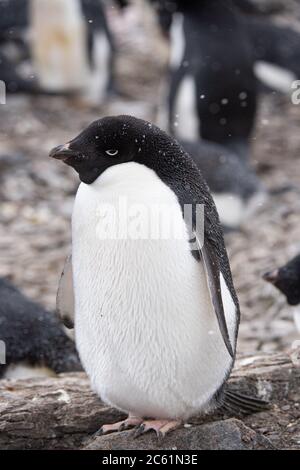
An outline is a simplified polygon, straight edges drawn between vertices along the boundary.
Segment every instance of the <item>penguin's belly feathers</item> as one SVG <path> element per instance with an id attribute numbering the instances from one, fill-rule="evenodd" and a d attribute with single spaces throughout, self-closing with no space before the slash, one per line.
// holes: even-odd
<path id="1" fill-rule="evenodd" d="M 33 33 L 32 50 L 34 63 L 38 78 L 41 86 L 52 91 L 73 90 L 79 90 L 86 86 L 89 74 L 88 66 L 86 56 L 86 28 L 83 20 L 80 1 L 76 0 L 32 0 L 30 11 Z"/>
<path id="2" fill-rule="evenodd" d="M 187 234 L 179 203 L 173 191 L 159 179 L 155 172 L 142 165 L 132 162 L 110 167 L 91 185 L 81 184 L 76 197 L 72 221 L 75 306 L 75 337 L 82 362 L 91 380 L 94 388 L 104 401 L 127 412 L 155 418 L 185 418 L 199 411 L 207 410 L 215 393 L 222 385 L 232 366 L 232 360 L 225 347 L 211 303 L 202 264 L 193 258 L 187 238 Z M 225 314 L 231 340 L 234 345 L 235 317 L 235 307 L 224 280 L 221 275 L 221 283 Z M 154 226 L 160 218 L 156 216 L 163 206 L 163 214 L 172 212 L 172 233 L 170 239 L 159 239 Z M 135 227 L 143 234 L 141 239 L 126 238 L 120 229 L 126 210 L 131 237 Z M 178 238 L 175 234 L 186 233 L 184 237 Z"/>

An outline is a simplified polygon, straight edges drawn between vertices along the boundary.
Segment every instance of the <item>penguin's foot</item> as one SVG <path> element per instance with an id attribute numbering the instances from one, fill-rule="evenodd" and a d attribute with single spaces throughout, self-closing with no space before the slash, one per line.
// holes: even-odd
<path id="1" fill-rule="evenodd" d="M 148 432 L 152 430 L 156 432 L 158 439 L 164 439 L 165 435 L 181 426 L 182 423 L 180 421 L 172 420 L 146 420 L 141 423 L 136 429 L 134 433 L 134 437 L 136 438 L 143 434 Z"/>
<path id="2" fill-rule="evenodd" d="M 115 432 L 120 432 L 140 425 L 143 421 L 143 419 L 138 417 L 129 415 L 128 418 L 122 421 L 115 423 L 104 425 L 100 428 L 100 430 L 95 433 L 95 436 L 100 436 Z"/>

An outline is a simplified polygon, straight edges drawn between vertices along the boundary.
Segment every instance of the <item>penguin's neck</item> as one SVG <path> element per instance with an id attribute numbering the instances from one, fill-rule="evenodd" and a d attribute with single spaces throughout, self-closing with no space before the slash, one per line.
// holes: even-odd
<path id="1" fill-rule="evenodd" d="M 153 170 L 142 164 L 132 161 L 109 167 L 90 185 L 85 185 L 83 182 L 81 186 L 88 187 L 85 189 L 90 189 L 95 194 L 112 193 L 112 198 L 120 196 L 123 194 L 131 195 L 137 195 L 141 194 L 150 196 L 153 191 L 153 184 L 156 186 L 160 184 L 160 181 L 154 170 Z"/>
<path id="2" fill-rule="evenodd" d="M 90 185 L 82 183 L 79 187 L 76 197 L 73 214 L 73 226 L 80 226 L 84 229 L 85 224 L 91 225 L 98 224 L 103 218 L 99 214 L 105 212 L 108 218 L 111 217 L 113 222 L 115 217 L 121 217 L 126 212 L 139 205 L 141 212 L 145 208 L 167 204 L 178 204 L 176 196 L 172 190 L 163 182 L 155 171 L 143 164 L 131 162 L 121 164 L 112 166 L 106 170 Z"/>

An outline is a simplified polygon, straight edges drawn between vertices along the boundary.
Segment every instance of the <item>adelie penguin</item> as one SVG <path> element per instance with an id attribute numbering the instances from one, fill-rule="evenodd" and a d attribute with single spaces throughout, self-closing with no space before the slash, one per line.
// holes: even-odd
<path id="1" fill-rule="evenodd" d="M 52 375 L 56 373 L 77 371 L 82 369 L 74 343 L 65 333 L 63 325 L 53 313 L 49 312 L 23 295 L 18 289 L 5 279 L 0 278 L 0 349 L 1 355 L 0 378 L 23 378 Z"/>
<path id="2" fill-rule="evenodd" d="M 262 402 L 238 396 L 226 390 L 225 385 L 234 362 L 240 313 L 217 212 L 207 186 L 195 164 L 176 141 L 151 123 L 128 116 L 105 117 L 94 122 L 73 140 L 52 150 L 49 156 L 63 161 L 77 171 L 81 182 L 76 196 L 72 219 L 72 266 L 65 270 L 63 281 L 65 286 L 73 284 L 75 308 L 75 338 L 81 361 L 90 378 L 93 388 L 105 402 L 129 414 L 124 422 L 102 426 L 101 434 L 137 426 L 137 434 L 153 429 L 159 434 L 165 434 L 196 413 L 206 413 L 224 402 L 227 407 L 245 411 L 261 409 Z M 171 229 L 168 233 L 161 230 L 161 222 L 168 215 Z M 63 286 L 58 297 L 65 307 L 70 300 L 64 301 Z M 205 217 L 204 234 L 201 217 L 203 205 Z M 124 225 L 124 209 L 128 214 Z M 66 298 L 71 296 L 66 288 Z M 73 279 L 65 280 L 73 274 Z"/>
<path id="3" fill-rule="evenodd" d="M 289 305 L 294 307 L 294 318 L 296 326 L 300 333 L 300 307 L 299 309 L 300 301 L 300 254 L 291 260 L 285 265 L 277 269 L 275 269 L 264 274 L 263 278 L 267 281 L 274 285 L 278 290 L 282 292 L 285 296 Z"/>
<path id="4" fill-rule="evenodd" d="M 250 40 L 244 25 L 244 19 L 231 0 L 206 0 L 185 2 L 178 0 L 170 3 L 174 5 L 175 11 L 172 15 L 170 34 L 171 51 L 170 56 L 170 70 L 167 88 L 167 129 L 178 138 L 194 141 L 200 137 L 227 147 L 245 159 L 248 154 L 250 140 L 256 116 L 257 82 L 254 75 L 252 50 Z M 165 112 L 159 114 L 158 120 L 163 124 Z"/>

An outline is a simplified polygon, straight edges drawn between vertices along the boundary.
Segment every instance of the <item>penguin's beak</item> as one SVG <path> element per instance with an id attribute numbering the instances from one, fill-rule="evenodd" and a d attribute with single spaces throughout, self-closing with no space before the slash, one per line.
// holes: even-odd
<path id="1" fill-rule="evenodd" d="M 73 152 L 70 148 L 70 144 L 68 143 L 67 143 L 63 145 L 60 145 L 52 149 L 49 154 L 50 157 L 53 158 L 64 161 L 70 157 L 74 156 L 74 150 Z"/>
<path id="2" fill-rule="evenodd" d="M 86 157 L 81 151 L 74 149 L 73 145 L 72 143 L 72 148 L 70 142 L 63 145 L 60 145 L 51 150 L 49 154 L 50 157 L 59 160 L 63 161 L 66 164 L 75 168 L 76 165 L 80 165 L 86 158 Z"/>
<path id="3" fill-rule="evenodd" d="M 278 269 L 271 271 L 264 274 L 263 277 L 264 280 L 273 284 L 275 284 L 277 282 L 279 273 Z"/>

